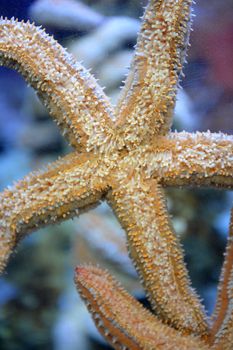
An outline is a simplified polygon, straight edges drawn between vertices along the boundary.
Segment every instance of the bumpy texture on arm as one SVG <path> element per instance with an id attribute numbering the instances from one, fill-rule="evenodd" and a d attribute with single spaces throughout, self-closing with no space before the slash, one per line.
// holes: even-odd
<path id="1" fill-rule="evenodd" d="M 0 21 L 0 64 L 14 68 L 20 72 L 38 93 L 39 96 L 47 107 L 71 145 L 82 150 L 91 149 L 96 148 L 111 139 L 112 135 L 112 124 L 110 116 L 114 119 L 114 112 L 107 98 L 93 77 L 83 66 L 76 62 L 70 54 L 52 38 L 39 28 L 29 23 L 17 22 L 1 18 Z"/>
<path id="2" fill-rule="evenodd" d="M 152 0 L 147 7 L 145 13 L 141 30 L 139 34 L 136 50 L 129 74 L 118 105 L 117 111 L 119 114 L 119 118 L 117 122 L 127 145 L 136 145 L 149 138 L 150 139 L 158 134 L 165 134 L 169 131 L 172 121 L 173 111 L 175 103 L 178 84 L 186 52 L 187 43 L 189 35 L 190 7 L 192 0 L 180 0 L 176 1 L 172 0 Z"/>
<path id="3" fill-rule="evenodd" d="M 169 147 L 171 154 L 171 159 L 163 173 L 161 165 L 160 175 L 162 173 L 161 183 L 166 186 L 189 186 L 196 185 L 212 187 L 229 188 L 229 189 L 233 188 L 233 136 L 220 133 L 201 132 L 193 133 L 182 132 L 180 133 L 170 133 L 168 139 L 171 143 Z"/>
<path id="4" fill-rule="evenodd" d="M 99 330 L 116 350 L 156 350 L 160 349 L 173 350 L 209 350 L 208 346 L 203 343 L 197 338 L 189 336 L 184 336 L 168 326 L 163 324 L 130 295 L 106 272 L 94 267 L 77 267 L 75 280 L 78 290 L 86 303 L 89 310 L 92 314 L 96 325 Z"/>
<path id="5" fill-rule="evenodd" d="M 134 178 L 129 179 L 126 174 L 121 179 L 128 179 L 120 181 L 117 188 L 112 191 L 108 196 L 111 204 L 128 236 L 129 249 L 136 267 L 143 282 L 150 301 L 157 315 L 165 321 L 184 332 L 205 335 L 207 334 L 207 325 L 203 311 L 200 302 L 195 294 L 191 289 L 187 271 L 184 265 L 183 258 L 183 254 L 176 236 L 172 228 L 171 222 L 167 212 L 163 191 L 156 181 L 144 181 L 139 174 L 134 174 Z"/>
<path id="6" fill-rule="evenodd" d="M 96 204 L 101 199 L 103 192 L 107 189 L 106 178 L 106 169 L 98 167 L 98 158 L 84 155 L 77 155 L 71 154 L 61 160 L 50 166 L 48 170 L 41 173 L 31 174 L 10 188 L 0 194 L 0 271 L 3 269 L 12 250 L 21 238 L 33 230 L 55 222 L 59 222 L 79 214 L 79 210 L 85 210 L 91 205 Z"/>

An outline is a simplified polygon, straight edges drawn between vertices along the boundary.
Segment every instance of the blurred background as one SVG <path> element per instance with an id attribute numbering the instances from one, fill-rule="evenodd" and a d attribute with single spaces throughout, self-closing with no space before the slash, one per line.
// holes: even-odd
<path id="1" fill-rule="evenodd" d="M 97 332 L 86 310 L 75 289 L 73 281 L 73 270 L 77 264 L 89 262 L 107 268 L 139 300 L 147 307 L 149 306 L 127 253 L 124 233 L 105 202 L 98 208 L 72 221 L 40 230 L 23 241 L 10 260 L 6 272 L 0 279 L 0 349 L 5 350 L 78 350 L 109 349 Z M 88 0 L 84 1 L 66 0 L 0 0 L 0 15 L 33 21 L 44 27 L 86 67 L 90 68 L 115 104 L 132 56 L 140 23 L 139 19 L 147 2 L 140 0 Z M 178 130 L 223 132 L 233 134 L 233 4 L 232 0 L 201 0 L 194 7 L 195 15 L 187 64 L 184 70 L 186 76 L 179 91 L 173 128 Z M 61 136 L 56 126 L 37 98 L 34 92 L 15 71 L 0 67 L 0 190 L 31 171 L 69 152 L 69 147 Z M 222 263 L 228 229 L 232 196 L 231 192 L 208 189 L 167 189 L 169 208 L 177 234 L 182 241 L 185 251 L 185 258 L 193 284 L 200 294 L 209 314 L 213 311 L 217 285 Z"/>

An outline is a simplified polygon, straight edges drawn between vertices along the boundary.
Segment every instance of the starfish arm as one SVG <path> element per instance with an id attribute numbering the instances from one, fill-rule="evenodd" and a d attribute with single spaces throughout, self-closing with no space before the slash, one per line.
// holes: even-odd
<path id="1" fill-rule="evenodd" d="M 132 63 L 130 72 L 121 96 L 117 109 L 120 116 L 117 124 L 128 143 L 138 144 L 144 139 L 152 138 L 156 134 L 166 134 L 170 129 L 178 84 L 180 74 L 182 70 L 182 66 L 184 61 L 190 26 L 191 0 L 151 0 L 146 9 L 138 39 L 135 56 Z"/>
<path id="2" fill-rule="evenodd" d="M 211 328 L 211 343 L 214 343 L 216 349 L 231 349 L 233 342 L 233 208 L 231 214 L 230 229 L 225 259 L 223 266 L 221 275 L 220 280 L 220 284 L 218 290 L 218 295 L 216 304 L 215 311 L 212 317 L 213 321 L 213 324 Z"/>
<path id="3" fill-rule="evenodd" d="M 88 308 L 92 315 L 96 325 L 99 331 L 114 348 L 118 350 L 143 350 L 163 349 L 170 350 L 177 349 L 181 350 L 190 349 L 194 350 L 209 349 L 200 340 L 194 337 L 181 335 L 179 332 L 162 323 L 122 288 L 118 282 L 106 272 L 98 268 L 92 267 L 77 267 L 75 280 L 78 290 L 86 303 Z"/>
<path id="4" fill-rule="evenodd" d="M 157 138 L 156 142 L 147 153 L 139 154 L 138 164 L 145 168 L 146 176 L 157 178 L 160 183 L 164 186 L 190 186 L 195 185 L 202 186 L 228 188 L 233 188 L 233 137 L 229 135 L 212 133 L 209 132 L 192 134 L 184 132 L 179 133 L 170 133 L 168 137 Z"/>
<path id="5" fill-rule="evenodd" d="M 98 164 L 98 159 L 84 154 L 83 155 L 71 154 L 50 166 L 45 172 L 32 174 L 17 183 L 11 188 L 6 190 L 0 194 L 0 271 L 3 269 L 12 250 L 21 238 L 34 229 L 72 217 L 82 211 L 95 204 L 100 200 L 106 187 L 105 172 Z"/>
<path id="6" fill-rule="evenodd" d="M 208 327 L 202 306 L 195 293 L 190 286 L 190 282 L 186 268 L 184 264 L 182 251 L 177 238 L 173 230 L 166 206 L 163 191 L 156 181 L 144 181 L 139 174 L 130 175 L 124 174 L 117 185 L 108 195 L 109 201 L 123 227 L 127 232 L 129 248 L 130 253 L 146 290 L 153 309 L 159 317 L 176 328 L 186 333 L 191 333 L 199 335 L 206 336 Z"/>
<path id="7" fill-rule="evenodd" d="M 30 23 L 18 22 L 14 20 L 7 20 L 0 18 L 0 65 L 4 65 L 18 70 L 32 86 L 37 92 L 42 101 L 48 108 L 51 114 L 67 138 L 71 145 L 82 150 L 93 149 L 110 140 L 113 132 L 111 118 L 114 112 L 107 98 L 91 74 L 78 63 L 51 37 L 42 30 Z"/>
<path id="8" fill-rule="evenodd" d="M 231 272 L 229 278 L 230 283 L 228 285 L 228 294 L 229 302 L 227 308 L 227 310 L 224 310 L 225 312 L 224 318 L 221 325 L 218 329 L 216 334 L 215 335 L 214 342 L 211 348 L 211 349 L 216 350 L 232 350 L 233 342 L 233 289 L 232 285 L 233 277 L 233 269 L 231 269 Z"/>

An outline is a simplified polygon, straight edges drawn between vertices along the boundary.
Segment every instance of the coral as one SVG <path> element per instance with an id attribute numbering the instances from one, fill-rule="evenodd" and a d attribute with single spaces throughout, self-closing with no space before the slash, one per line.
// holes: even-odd
<path id="1" fill-rule="evenodd" d="M 104 21 L 104 17 L 95 11 L 91 10 L 88 6 L 80 2 L 72 0 L 58 0 L 60 1 L 52 0 L 37 0 L 30 6 L 29 13 L 31 18 L 35 21 L 44 25 L 54 26 L 58 28 L 74 29 L 79 30 L 89 30 L 94 28 L 100 25 Z"/>
<path id="2" fill-rule="evenodd" d="M 175 132 L 170 131 L 177 90 L 185 57 L 189 34 L 192 0 L 151 0 L 146 9 L 130 71 L 117 106 L 113 108 L 94 78 L 53 39 L 30 23 L 19 23 L 14 20 L 0 19 L 0 63 L 18 70 L 34 88 L 74 149 L 72 153 L 52 164 L 45 171 L 31 174 L 3 192 L 0 197 L 0 268 L 3 269 L 11 252 L 24 236 L 39 227 L 66 219 L 79 214 L 105 199 L 109 202 L 127 234 L 129 251 L 143 283 L 156 316 L 144 310 L 107 274 L 96 268 L 81 267 L 77 269 L 76 282 L 81 293 L 93 315 L 99 329 L 116 349 L 155 349 L 159 347 L 165 349 L 230 349 L 233 343 L 232 334 L 232 315 L 231 294 L 232 268 L 231 239 L 228 248 L 213 328 L 209 323 L 199 299 L 191 287 L 187 271 L 183 261 L 183 253 L 173 229 L 166 205 L 164 187 L 196 186 L 233 187 L 233 137 L 224 134 Z"/>

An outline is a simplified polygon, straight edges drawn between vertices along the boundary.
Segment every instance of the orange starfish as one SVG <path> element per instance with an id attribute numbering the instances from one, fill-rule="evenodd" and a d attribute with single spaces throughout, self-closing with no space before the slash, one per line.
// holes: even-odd
<path id="1" fill-rule="evenodd" d="M 20 239 L 36 228 L 66 219 L 83 212 L 103 199 L 107 199 L 127 233 L 129 250 L 158 319 L 144 310 L 105 273 L 101 273 L 98 269 L 79 268 L 76 281 L 81 292 L 96 320 L 97 326 L 116 349 L 207 349 L 213 344 L 213 349 L 230 349 L 232 345 L 232 309 L 231 302 L 232 260 L 230 247 L 218 303 L 216 321 L 211 333 L 204 310 L 196 294 L 192 289 L 186 268 L 183 261 L 183 253 L 173 229 L 166 206 L 163 187 L 195 185 L 233 188 L 233 137 L 222 134 L 200 133 L 193 134 L 171 132 L 170 129 L 178 84 L 184 61 L 190 26 L 191 0 L 150 0 L 146 9 L 130 72 L 117 107 L 113 108 L 93 77 L 64 50 L 58 43 L 32 24 L 0 19 L 0 63 L 19 70 L 36 91 L 73 147 L 74 152 L 48 167 L 47 171 L 32 174 L 0 194 L 0 269 L 4 267 L 11 252 Z"/>

